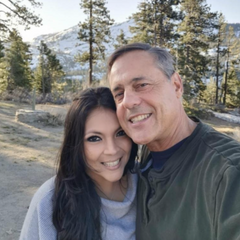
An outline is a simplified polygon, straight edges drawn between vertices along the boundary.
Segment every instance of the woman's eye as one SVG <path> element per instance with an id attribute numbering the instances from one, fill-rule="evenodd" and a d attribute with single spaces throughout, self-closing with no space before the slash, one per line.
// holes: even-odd
<path id="1" fill-rule="evenodd" d="M 125 136 L 127 134 L 122 130 L 120 130 L 117 134 L 117 136 Z"/>
<path id="2" fill-rule="evenodd" d="M 86 139 L 88 140 L 86 141 L 93 142 L 101 141 L 101 138 L 97 136 L 92 136 Z"/>

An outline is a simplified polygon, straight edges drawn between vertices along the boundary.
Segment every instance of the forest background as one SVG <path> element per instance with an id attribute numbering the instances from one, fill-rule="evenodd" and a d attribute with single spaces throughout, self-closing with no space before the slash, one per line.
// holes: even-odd
<path id="1" fill-rule="evenodd" d="M 7 240 L 18 239 L 23 221 L 31 198 L 38 187 L 47 179 L 55 174 L 56 158 L 62 137 L 64 118 L 68 107 L 75 95 L 88 86 L 107 85 L 106 72 L 106 64 L 109 54 L 115 49 L 127 43 L 136 42 L 144 42 L 156 46 L 167 48 L 175 58 L 175 66 L 183 80 L 185 89 L 183 103 L 186 110 L 189 114 L 196 115 L 220 131 L 240 140 L 239 124 L 225 122 L 212 117 L 211 110 L 223 113 L 233 112 L 239 116 L 240 93 L 240 23 L 227 23 L 222 13 L 212 12 L 210 7 L 204 0 L 167 0 L 163 1 L 155 0 L 149 0 L 139 1 L 138 9 L 125 24 L 115 24 L 114 20 L 109 11 L 105 0 L 79 0 L 79 7 L 84 13 L 86 18 L 73 27 L 76 35 L 71 31 L 66 30 L 69 37 L 74 37 L 74 43 L 68 51 L 75 49 L 75 53 L 71 60 L 73 67 L 69 63 L 70 59 L 65 57 L 67 53 L 60 52 L 57 47 L 61 42 L 56 42 L 53 37 L 59 34 L 37 37 L 34 42 L 35 48 L 29 43 L 24 41 L 17 27 L 21 25 L 27 29 L 33 26 L 41 26 L 42 18 L 34 13 L 34 9 L 41 7 L 41 3 L 35 0 L 14 1 L 10 0 L 0 0 L 0 140 L 0 179 L 1 183 L 0 192 L 0 240 Z M 50 112 L 53 117 L 46 122 L 28 124 L 15 121 L 15 114 L 18 108 L 44 110 Z M 27 1 L 29 8 L 25 5 Z"/>
<path id="2" fill-rule="evenodd" d="M 41 18 L 33 13 L 33 9 L 42 6 L 40 2 L 29 0 L 30 8 L 26 7 L 21 1 L 16 3 L 10 1 L 0 2 L 3 9 L 1 13 L 0 28 L 0 95 L 2 99 L 14 99 L 15 94 L 22 101 L 32 102 L 33 91 L 37 94 L 37 102 L 65 103 L 70 100 L 67 96 L 72 95 L 67 93 L 77 92 L 86 87 L 92 85 L 107 84 L 106 77 L 106 63 L 110 53 L 115 49 L 127 43 L 136 42 L 143 42 L 168 49 L 175 58 L 176 68 L 184 82 L 184 103 L 187 107 L 191 103 L 197 103 L 209 107 L 222 109 L 226 107 L 235 108 L 240 106 L 240 24 L 227 24 L 222 13 L 212 12 L 210 7 L 205 0 L 170 0 L 166 1 L 152 0 L 140 1 L 137 11 L 129 17 L 133 23 L 129 27 L 130 36 L 124 29 L 119 29 L 119 34 L 113 36 L 111 29 L 114 25 L 114 20 L 111 16 L 104 0 L 83 0 L 79 2 L 81 10 L 85 13 L 85 20 L 78 23 L 75 47 L 84 46 L 77 51 L 73 60 L 78 66 L 75 70 L 63 63 L 62 58 L 50 42 L 44 42 L 44 38 L 40 39 L 37 46 L 37 58 L 36 63 L 32 64 L 33 53 L 31 51 L 29 43 L 24 42 L 18 30 L 14 27 L 13 23 L 23 25 L 26 29 L 32 26 L 41 26 Z"/>

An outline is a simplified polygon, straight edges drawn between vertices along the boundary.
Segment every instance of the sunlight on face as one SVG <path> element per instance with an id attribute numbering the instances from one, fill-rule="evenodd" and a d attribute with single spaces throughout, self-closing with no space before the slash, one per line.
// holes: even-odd
<path id="1" fill-rule="evenodd" d="M 158 146 L 159 142 L 166 141 L 174 130 L 175 122 L 181 111 L 181 98 L 183 90 L 181 80 L 177 74 L 173 74 L 170 80 L 165 75 L 156 65 L 153 56 L 144 51 L 135 51 L 124 54 L 115 60 L 109 75 L 109 80 L 111 88 L 115 101 L 117 109 L 117 115 L 122 127 L 135 143 L 142 144 L 148 144 L 149 149 L 151 145 Z"/>
<path id="2" fill-rule="evenodd" d="M 99 108 L 93 110 L 87 119 L 85 128 L 84 143 L 84 150 L 88 167 L 87 171 L 88 175 L 100 185 L 104 184 L 104 182 L 115 182 L 121 179 L 126 165 L 129 159 L 132 144 L 130 139 L 121 128 L 119 123 L 115 112 L 109 109 Z"/>

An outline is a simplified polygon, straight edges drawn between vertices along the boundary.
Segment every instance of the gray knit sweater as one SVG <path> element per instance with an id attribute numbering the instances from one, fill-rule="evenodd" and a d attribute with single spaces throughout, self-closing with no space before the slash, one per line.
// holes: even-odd
<path id="1" fill-rule="evenodd" d="M 135 232 L 136 210 L 136 197 L 137 175 L 129 173 L 128 177 L 129 181 L 129 186 L 124 201 L 120 202 L 112 201 L 101 198 L 102 206 L 101 212 L 102 236 L 102 240 L 135 240 Z M 54 182 L 55 176 L 44 183 L 38 190 L 35 194 L 32 200 L 23 225 L 20 237 L 20 240 L 57 240 L 57 235 L 56 230 L 52 222 L 52 198 L 54 191 Z"/>

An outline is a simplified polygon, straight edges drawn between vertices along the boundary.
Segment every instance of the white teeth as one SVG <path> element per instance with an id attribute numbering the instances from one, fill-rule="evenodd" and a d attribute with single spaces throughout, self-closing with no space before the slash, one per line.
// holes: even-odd
<path id="1" fill-rule="evenodd" d="M 147 114 L 143 115 L 140 115 L 131 119 L 130 121 L 133 123 L 135 123 L 144 119 L 148 118 L 150 115 L 151 114 Z"/>
<path id="2" fill-rule="evenodd" d="M 113 162 L 105 162 L 102 164 L 108 167 L 112 167 L 117 166 L 120 160 L 119 158 L 118 160 L 117 160 Z"/>

